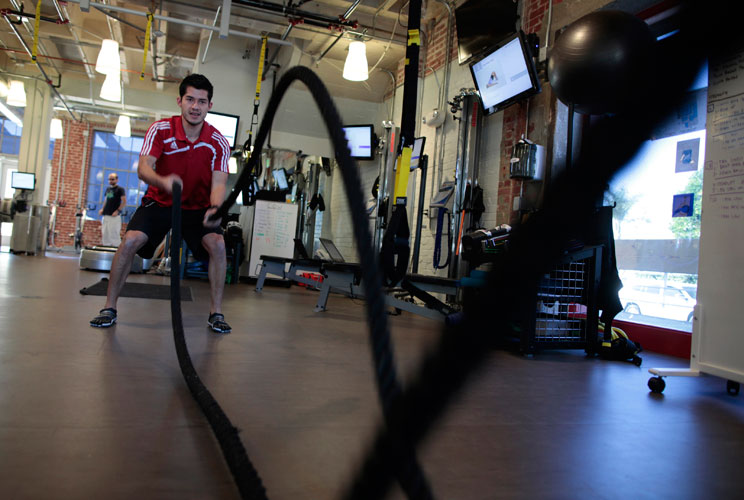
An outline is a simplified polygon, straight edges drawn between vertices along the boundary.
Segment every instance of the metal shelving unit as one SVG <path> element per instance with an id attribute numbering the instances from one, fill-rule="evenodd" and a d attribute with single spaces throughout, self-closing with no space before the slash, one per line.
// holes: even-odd
<path id="1" fill-rule="evenodd" d="M 602 246 L 589 246 L 565 254 L 555 268 L 544 276 L 538 285 L 536 307 L 521 336 L 521 352 L 531 354 L 540 349 L 583 349 L 588 353 L 596 353 L 598 341 L 597 334 L 598 321 L 597 296 L 600 274 Z"/>

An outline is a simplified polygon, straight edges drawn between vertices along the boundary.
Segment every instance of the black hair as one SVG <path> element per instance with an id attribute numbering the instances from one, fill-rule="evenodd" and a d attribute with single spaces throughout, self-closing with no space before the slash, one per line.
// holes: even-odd
<path id="1" fill-rule="evenodd" d="M 179 94 L 182 98 L 186 92 L 186 88 L 190 86 L 198 90 L 206 90 L 208 93 L 208 100 L 210 103 L 213 95 L 213 87 L 211 83 L 204 75 L 198 74 L 190 74 L 183 79 L 179 87 Z"/>

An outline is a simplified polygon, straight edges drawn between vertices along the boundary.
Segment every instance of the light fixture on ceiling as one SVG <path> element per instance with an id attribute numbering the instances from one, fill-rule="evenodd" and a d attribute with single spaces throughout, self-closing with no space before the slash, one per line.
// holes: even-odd
<path id="1" fill-rule="evenodd" d="M 348 53 L 344 66 L 343 74 L 343 78 L 352 81 L 364 81 L 368 79 L 368 64 L 366 54 L 366 46 L 364 42 L 360 41 L 352 41 L 349 46 Z"/>
<path id="2" fill-rule="evenodd" d="M 131 137 L 131 129 L 130 116 L 120 115 L 118 120 L 114 134 L 121 137 Z"/>
<path id="3" fill-rule="evenodd" d="M 100 96 L 103 99 L 117 102 L 121 100 L 121 90 L 120 73 L 111 73 L 107 75 L 101 89 Z"/>
<path id="4" fill-rule="evenodd" d="M 63 139 L 63 129 L 61 120 L 57 118 L 51 119 L 50 134 L 50 139 Z"/>
<path id="5" fill-rule="evenodd" d="M 97 72 L 108 75 L 115 72 L 120 73 L 120 62 L 119 45 L 117 41 L 109 39 L 105 39 L 102 43 L 100 52 L 99 52 L 95 68 Z"/>
<path id="6" fill-rule="evenodd" d="M 18 80 L 12 80 L 10 86 L 8 96 L 6 100 L 7 104 L 11 106 L 24 107 L 26 106 L 26 97 L 25 88 L 23 82 Z"/>
<path id="7" fill-rule="evenodd" d="M 1 79 L 0 80 L 0 97 L 7 97 L 9 90 L 9 88 L 5 80 Z"/>

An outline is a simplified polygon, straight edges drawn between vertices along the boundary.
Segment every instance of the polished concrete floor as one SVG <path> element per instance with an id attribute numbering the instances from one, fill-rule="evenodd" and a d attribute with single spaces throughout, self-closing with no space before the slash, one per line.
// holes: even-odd
<path id="1" fill-rule="evenodd" d="M 79 289 L 95 283 L 106 274 L 79 270 L 74 255 L 23 256 L 0 253 L 0 498 L 7 499 L 222 499 L 239 498 L 211 431 L 181 377 L 173 345 L 168 301 L 121 298 L 118 325 L 110 330 L 92 329 L 87 322 L 102 306 L 103 298 L 79 295 Z M 652 394 L 647 390 L 648 367 L 685 366 L 685 361 L 644 352 L 644 366 L 585 358 L 580 351 L 545 351 L 530 359 L 497 350 L 422 445 L 419 454 L 438 499 L 695 499 L 744 497 L 744 396 L 728 396 L 724 381 L 715 377 L 669 378 L 663 395 Z M 312 313 L 317 293 L 297 287 L 289 289 L 268 287 L 259 295 L 246 283 L 226 287 L 225 314 L 235 331 L 220 337 L 207 331 L 208 287 L 205 280 L 187 280 L 196 301 L 183 303 L 186 335 L 193 361 L 202 378 L 237 427 L 271 499 L 337 499 L 361 461 L 380 418 L 373 384 L 362 302 L 332 295 L 327 313 Z M 431 320 L 405 314 L 391 319 L 398 364 L 403 376 L 410 373 L 439 336 L 438 325 Z M 133 274 L 132 281 L 167 284 L 168 277 Z M 389 498 L 403 498 L 399 489 L 393 489 Z"/>

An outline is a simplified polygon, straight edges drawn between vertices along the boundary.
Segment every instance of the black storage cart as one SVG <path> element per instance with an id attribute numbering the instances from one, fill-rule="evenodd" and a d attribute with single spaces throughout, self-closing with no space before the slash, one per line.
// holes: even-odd
<path id="1" fill-rule="evenodd" d="M 520 351 L 525 354 L 531 354 L 540 349 L 584 349 L 589 355 L 598 352 L 598 316 L 597 297 L 600 275 L 602 250 L 602 246 L 587 246 L 566 253 L 552 271 L 543 276 L 538 286 L 536 306 L 534 312 L 523 326 L 520 341 Z"/>

